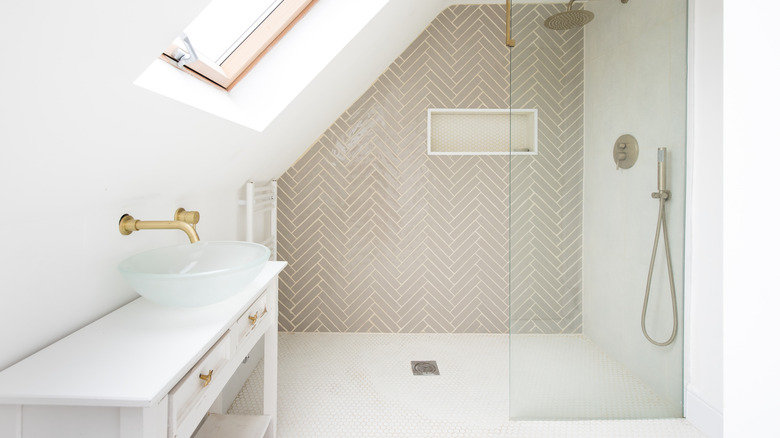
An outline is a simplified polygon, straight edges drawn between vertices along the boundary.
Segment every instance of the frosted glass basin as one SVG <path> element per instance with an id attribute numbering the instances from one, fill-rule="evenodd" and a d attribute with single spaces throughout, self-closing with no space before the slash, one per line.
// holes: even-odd
<path id="1" fill-rule="evenodd" d="M 226 241 L 222 242 L 201 242 L 158 248 L 134 255 L 124 260 L 118 265 L 118 269 L 133 289 L 146 299 L 165 306 L 186 307 L 204 306 L 224 300 L 244 289 L 253 281 L 262 270 L 270 255 L 270 250 L 263 245 L 247 242 Z"/>

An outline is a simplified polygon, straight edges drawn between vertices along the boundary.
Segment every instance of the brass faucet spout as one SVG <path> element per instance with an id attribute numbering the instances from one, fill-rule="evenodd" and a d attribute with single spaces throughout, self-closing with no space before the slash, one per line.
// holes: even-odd
<path id="1" fill-rule="evenodd" d="M 195 225 L 199 220 L 199 212 L 187 212 L 182 209 L 178 209 L 175 215 L 177 220 L 169 221 L 145 221 L 134 219 L 131 215 L 127 214 L 123 215 L 119 223 L 120 233 L 124 235 L 128 235 L 135 231 L 154 229 L 177 229 L 186 233 L 191 243 L 199 242 L 199 237 L 195 229 Z"/>

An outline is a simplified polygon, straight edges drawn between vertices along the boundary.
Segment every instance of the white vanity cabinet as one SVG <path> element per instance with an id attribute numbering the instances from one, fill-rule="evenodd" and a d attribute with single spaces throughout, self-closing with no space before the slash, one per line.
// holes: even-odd
<path id="1" fill-rule="evenodd" d="M 20 362 L 0 372 L 0 438 L 190 438 L 205 416 L 212 411 L 196 438 L 214 438 L 213 431 L 231 430 L 231 438 L 275 437 L 277 359 L 278 275 L 287 263 L 269 261 L 257 279 L 245 290 L 222 302 L 198 308 L 177 308 L 163 307 L 139 298 Z M 264 413 L 258 417 L 220 415 L 222 390 L 255 345 L 264 337 Z"/>

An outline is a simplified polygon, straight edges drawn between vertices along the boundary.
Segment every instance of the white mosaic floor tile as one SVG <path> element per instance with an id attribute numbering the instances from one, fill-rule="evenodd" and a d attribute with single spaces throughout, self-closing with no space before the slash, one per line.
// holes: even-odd
<path id="1" fill-rule="evenodd" d="M 599 419 L 634 419 L 673 418 L 682 416 L 682 403 L 675 405 L 664 400 L 649 387 L 633 375 L 621 364 L 606 354 L 585 336 L 581 335 L 513 335 L 511 340 L 512 356 L 512 373 L 510 378 L 513 384 L 511 411 L 512 418 L 541 420 L 552 419 L 558 420 Z"/>
<path id="2" fill-rule="evenodd" d="M 505 335 L 279 333 L 279 396 L 278 438 L 409 437 L 485 438 L 536 437 L 661 437 L 700 438 L 704 436 L 683 419 L 588 421 L 509 421 L 509 339 Z M 259 414 L 262 406 L 262 362 L 252 374 L 228 412 L 236 414 Z M 437 376 L 413 376 L 410 365 L 411 360 L 437 360 L 441 375 Z M 618 376 L 618 382 L 626 379 Z"/>

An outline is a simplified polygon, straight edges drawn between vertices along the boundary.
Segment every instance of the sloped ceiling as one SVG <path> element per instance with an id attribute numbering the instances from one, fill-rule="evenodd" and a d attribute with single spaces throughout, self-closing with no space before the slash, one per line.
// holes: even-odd
<path id="1" fill-rule="evenodd" d="M 454 4 L 467 3 L 472 4 L 505 3 L 499 0 L 371 0 L 319 0 L 315 6 L 257 65 L 230 93 L 221 92 L 157 60 L 136 81 L 137 85 L 258 132 L 257 142 L 232 154 L 226 165 L 237 178 L 211 181 L 211 189 L 223 185 L 232 187 L 248 177 L 261 181 L 279 176 L 291 166 L 317 139 L 376 79 L 443 9 Z M 537 0 L 533 3 L 552 2 L 556 0 Z M 161 47 L 170 41 L 160 41 Z"/>
<path id="2" fill-rule="evenodd" d="M 446 0 L 386 0 L 367 2 L 363 0 L 319 0 L 312 10 L 284 37 L 230 93 L 221 92 L 158 60 L 153 63 L 135 83 L 138 85 L 258 132 L 258 143 L 235 154 L 228 165 L 232 174 L 264 180 L 281 175 L 353 101 L 357 99 L 385 69 L 450 1 Z"/>

